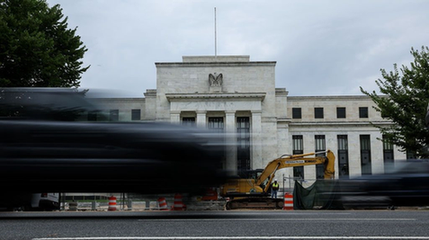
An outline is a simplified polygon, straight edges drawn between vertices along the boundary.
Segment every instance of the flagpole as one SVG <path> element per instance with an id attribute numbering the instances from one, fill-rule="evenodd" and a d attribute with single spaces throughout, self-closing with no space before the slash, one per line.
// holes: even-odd
<path id="1" fill-rule="evenodd" d="M 214 23 L 215 27 L 214 25 L 215 40 L 215 58 L 217 58 L 217 39 L 216 24 L 216 6 L 214 9 Z"/>

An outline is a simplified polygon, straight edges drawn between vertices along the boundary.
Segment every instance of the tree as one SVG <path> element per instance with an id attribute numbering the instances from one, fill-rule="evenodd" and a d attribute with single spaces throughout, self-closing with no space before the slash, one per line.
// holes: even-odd
<path id="1" fill-rule="evenodd" d="M 72 30 L 67 28 L 67 17 L 62 14 L 60 6 L 56 5 L 50 8 L 45 0 L 0 0 L 0 87 L 79 87 L 81 75 L 90 67 L 82 67 L 83 62 L 81 61 L 87 49 L 76 34 L 77 27 Z"/>
<path id="2" fill-rule="evenodd" d="M 375 80 L 378 86 L 382 95 L 378 95 L 375 91 L 369 92 L 360 87 L 362 93 L 366 94 L 374 101 L 376 110 L 381 113 L 382 117 L 393 122 L 389 127 L 375 126 L 379 128 L 386 141 L 401 147 L 403 151 L 413 152 L 417 157 L 424 158 L 429 157 L 427 149 L 429 145 L 429 131 L 425 123 L 425 118 L 429 101 L 429 47 L 422 46 L 421 52 L 412 48 L 410 52 L 413 56 L 414 60 L 409 67 L 403 65 L 399 72 L 396 64 L 394 64 L 394 70 L 389 72 L 381 68 L 382 79 Z"/>

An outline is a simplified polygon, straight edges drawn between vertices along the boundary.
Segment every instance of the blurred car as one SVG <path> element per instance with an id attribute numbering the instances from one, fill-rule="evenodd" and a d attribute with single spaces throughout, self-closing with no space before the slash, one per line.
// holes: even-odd
<path id="1" fill-rule="evenodd" d="M 382 207 L 394 208 L 397 206 L 429 206 L 429 162 L 422 160 L 408 160 L 410 161 L 396 162 L 394 167 L 383 174 L 365 175 L 347 180 L 339 180 L 340 191 L 338 194 L 342 204 L 346 208 L 359 208 Z"/>
<path id="2" fill-rule="evenodd" d="M 2 196 L 10 196 L 19 193 L 64 192 L 128 192 L 148 194 L 169 193 L 199 193 L 210 187 L 223 183 L 225 175 L 220 168 L 224 146 L 222 135 L 207 130 L 160 122 L 105 122 L 75 121 L 87 117 L 89 112 L 97 110 L 97 106 L 86 99 L 84 93 L 69 89 L 3 88 L 0 92 L 0 180 L 5 188 L 2 192 Z"/>

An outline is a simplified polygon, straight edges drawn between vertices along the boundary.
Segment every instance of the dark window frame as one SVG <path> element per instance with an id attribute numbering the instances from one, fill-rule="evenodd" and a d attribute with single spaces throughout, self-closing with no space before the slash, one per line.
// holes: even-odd
<path id="1" fill-rule="evenodd" d="M 348 139 L 348 135 L 337 135 L 338 151 L 337 158 L 338 156 L 338 167 L 339 171 L 338 172 L 339 178 L 349 178 L 349 168 Z"/>
<path id="2" fill-rule="evenodd" d="M 295 119 L 301 119 L 302 117 L 302 109 L 300 108 L 292 108 L 292 118 Z"/>
<path id="3" fill-rule="evenodd" d="M 346 118 L 346 108 L 344 107 L 337 107 L 337 118 Z"/>
<path id="4" fill-rule="evenodd" d="M 369 112 L 368 107 L 359 107 L 359 118 L 369 118 Z"/>
<path id="5" fill-rule="evenodd" d="M 362 175 L 371 175 L 372 173 L 372 169 L 371 148 L 371 139 L 370 135 L 364 134 L 366 135 L 360 135 L 360 141 L 361 161 L 361 171 Z"/>
<path id="6" fill-rule="evenodd" d="M 223 132 L 225 128 L 224 118 L 222 117 L 208 117 L 208 123 L 207 127 L 210 129 L 213 129 L 219 132 Z"/>
<path id="7" fill-rule="evenodd" d="M 236 118 L 237 140 L 237 170 L 239 174 L 239 175 L 246 171 L 251 169 L 251 165 L 250 161 L 251 155 L 250 149 L 251 151 L 250 126 L 250 117 L 238 117 Z"/>
<path id="8" fill-rule="evenodd" d="M 321 152 L 326 151 L 326 136 L 324 135 L 315 135 L 315 152 Z M 320 164 L 316 165 L 316 179 L 323 179 L 324 177 L 324 164 Z M 318 153 L 320 154 L 316 154 L 316 156 L 326 156 L 326 154 L 324 153 Z"/>
<path id="9" fill-rule="evenodd" d="M 182 117 L 181 121 L 182 125 L 189 126 L 196 126 L 196 117 Z"/>
<path id="10" fill-rule="evenodd" d="M 305 153 L 303 151 L 304 148 L 303 144 L 303 135 L 292 135 L 292 144 L 293 154 L 301 154 Z M 296 166 L 298 167 L 293 167 L 293 177 L 296 179 L 300 180 L 304 179 L 304 166 Z"/>
<path id="11" fill-rule="evenodd" d="M 314 110 L 314 118 L 321 119 L 325 118 L 324 117 L 324 111 L 323 107 L 315 107 Z"/>
<path id="12" fill-rule="evenodd" d="M 385 135 L 382 136 L 383 150 L 383 159 L 385 171 L 392 167 L 394 163 L 394 145 L 386 139 Z"/>

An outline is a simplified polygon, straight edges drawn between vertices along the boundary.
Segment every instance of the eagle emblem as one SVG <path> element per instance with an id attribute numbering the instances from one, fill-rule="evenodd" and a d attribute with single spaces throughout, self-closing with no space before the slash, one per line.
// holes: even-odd
<path id="1" fill-rule="evenodd" d="M 216 73 L 212 74 L 210 72 L 209 77 L 209 83 L 211 87 L 218 87 L 222 86 L 223 78 L 223 77 L 222 73 L 221 73 L 217 75 Z"/>

